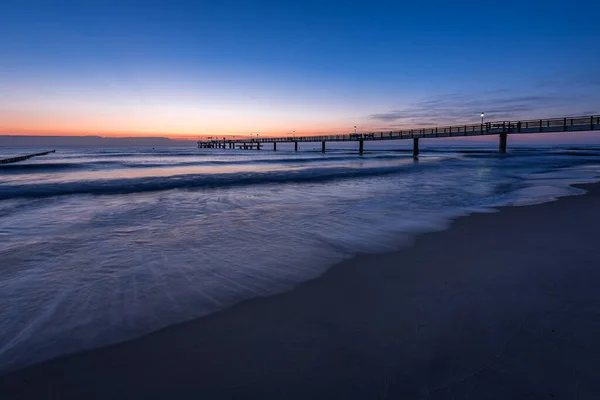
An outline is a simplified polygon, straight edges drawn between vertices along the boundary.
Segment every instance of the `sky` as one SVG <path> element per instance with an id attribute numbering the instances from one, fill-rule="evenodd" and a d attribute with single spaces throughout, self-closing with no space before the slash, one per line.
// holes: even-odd
<path id="1" fill-rule="evenodd" d="M 0 135 L 58 135 L 163 136 L 177 138 L 213 135 L 231 136 L 333 133 L 380 130 L 478 122 L 482 111 L 490 121 L 600 114 L 600 1 L 555 1 L 522 0 L 518 1 L 298 1 L 117 1 L 3 0 L 0 4 Z"/>

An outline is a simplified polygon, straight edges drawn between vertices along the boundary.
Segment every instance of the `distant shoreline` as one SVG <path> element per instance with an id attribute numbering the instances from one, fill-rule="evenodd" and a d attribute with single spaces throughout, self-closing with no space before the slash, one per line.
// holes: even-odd
<path id="1" fill-rule="evenodd" d="M 33 147 L 56 146 L 85 146 L 102 147 L 145 146 L 196 146 L 196 140 L 171 139 L 164 137 L 112 137 L 90 136 L 38 136 L 0 135 L 0 146 L 7 147 Z"/>

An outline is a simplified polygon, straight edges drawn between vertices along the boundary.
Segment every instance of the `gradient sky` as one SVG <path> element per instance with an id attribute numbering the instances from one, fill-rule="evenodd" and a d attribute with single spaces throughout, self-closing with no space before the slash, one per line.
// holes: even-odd
<path id="1" fill-rule="evenodd" d="M 410 1 L 135 1 L 79 1 L 5 0 L 0 3 L 0 134 L 82 134 L 164 136 L 283 134 L 295 130 L 297 134 L 349 132 L 355 124 L 360 130 L 393 129 L 410 126 L 477 122 L 482 110 L 490 120 L 544 117 L 600 113 L 600 1 Z"/>

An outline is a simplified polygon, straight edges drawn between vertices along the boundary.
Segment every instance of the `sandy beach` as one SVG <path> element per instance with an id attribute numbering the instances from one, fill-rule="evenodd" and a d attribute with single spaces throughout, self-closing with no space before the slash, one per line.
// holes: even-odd
<path id="1" fill-rule="evenodd" d="M 456 220 L 448 230 L 419 236 L 412 247 L 392 254 L 360 256 L 334 266 L 318 279 L 303 283 L 288 293 L 246 301 L 219 313 L 165 329 L 136 340 L 60 358 L 0 376 L 0 399 L 42 398 L 79 399 L 183 398 L 204 399 L 526 399 L 600 399 L 600 214 L 600 185 L 585 185 L 589 193 L 535 206 L 504 208 L 496 213 L 474 215 Z"/>

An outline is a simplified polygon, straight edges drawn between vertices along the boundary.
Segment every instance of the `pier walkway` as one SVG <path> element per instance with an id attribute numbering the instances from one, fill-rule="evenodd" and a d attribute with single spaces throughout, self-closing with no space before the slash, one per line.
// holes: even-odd
<path id="1" fill-rule="evenodd" d="M 358 142 L 358 151 L 362 154 L 364 150 L 364 141 L 387 140 L 398 140 L 413 139 L 413 155 L 417 156 L 419 152 L 419 139 L 472 136 L 499 135 L 499 151 L 502 153 L 506 152 L 508 134 L 525 134 L 559 132 L 591 131 L 600 130 L 600 115 L 593 116 L 568 117 L 514 121 L 487 122 L 479 124 L 444 126 L 383 132 L 355 133 L 336 135 L 269 137 L 259 138 L 198 140 L 198 148 L 235 149 L 250 149 L 259 150 L 267 144 L 272 144 L 272 148 L 276 152 L 278 143 L 294 143 L 294 149 L 298 152 L 298 143 L 315 142 L 321 142 L 321 151 L 326 152 L 326 142 L 332 142 L 353 141 Z"/>

